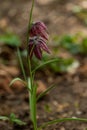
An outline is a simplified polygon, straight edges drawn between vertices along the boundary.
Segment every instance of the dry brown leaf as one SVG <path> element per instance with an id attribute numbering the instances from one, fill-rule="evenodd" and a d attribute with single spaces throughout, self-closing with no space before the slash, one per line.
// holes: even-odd
<path id="1" fill-rule="evenodd" d="M 9 86 L 9 85 L 11 81 L 14 77 L 18 76 L 19 72 L 18 68 L 13 66 L 6 66 L 1 64 L 0 67 L 0 93 L 4 93 L 5 92 L 9 93 L 13 93 L 12 87 L 13 89 L 15 86 L 16 90 L 21 91 L 19 90 L 23 89 L 23 84 L 22 83 L 18 81 L 13 84 L 11 89 Z"/>
<path id="2" fill-rule="evenodd" d="M 17 67 L 11 66 L 0 65 L 0 70 L 4 70 L 4 72 L 9 74 L 14 77 L 18 75 L 19 75 L 19 71 Z"/>
<path id="3" fill-rule="evenodd" d="M 87 73 L 87 64 L 84 65 L 79 68 L 79 72 L 82 73 Z"/>

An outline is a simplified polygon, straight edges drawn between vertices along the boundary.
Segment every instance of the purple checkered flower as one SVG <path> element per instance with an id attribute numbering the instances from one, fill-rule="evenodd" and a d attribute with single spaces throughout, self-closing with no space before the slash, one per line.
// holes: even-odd
<path id="1" fill-rule="evenodd" d="M 46 40 L 48 40 L 48 35 L 49 37 L 48 33 L 47 28 L 43 22 L 39 21 L 37 22 L 32 23 L 31 28 L 29 33 L 30 35 L 30 37 L 36 36 L 40 36 Z"/>
<path id="2" fill-rule="evenodd" d="M 50 52 L 46 44 L 46 40 L 39 36 L 33 36 L 35 37 L 31 37 L 29 40 L 29 45 L 28 43 L 29 50 L 28 48 L 29 51 L 29 55 L 31 59 L 33 55 L 34 54 L 40 61 L 42 58 L 42 50 L 43 50 L 48 53 L 50 53 Z"/>

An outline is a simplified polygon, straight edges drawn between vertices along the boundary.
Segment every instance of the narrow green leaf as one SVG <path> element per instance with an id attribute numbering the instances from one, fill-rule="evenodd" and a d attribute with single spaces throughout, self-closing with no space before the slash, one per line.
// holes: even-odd
<path id="1" fill-rule="evenodd" d="M 78 118 L 74 117 L 76 118 L 63 118 L 50 121 L 43 124 L 38 130 L 41 130 L 39 129 L 44 128 L 50 125 L 55 124 L 61 122 L 72 121 L 76 121 L 87 122 L 87 117 L 86 119 L 82 118 Z"/>
<path id="2" fill-rule="evenodd" d="M 37 101 L 45 95 L 52 89 L 55 87 L 55 84 L 52 85 L 45 90 L 45 91 L 38 95 L 37 100 Z"/>
<path id="3" fill-rule="evenodd" d="M 13 122 L 19 125 L 26 125 L 26 123 L 17 118 L 15 114 L 13 113 L 11 113 L 9 119 L 9 121 L 13 123 Z"/>
<path id="4" fill-rule="evenodd" d="M 40 68 L 46 65 L 51 63 L 60 61 L 60 58 L 55 58 L 57 59 L 54 59 L 47 61 L 40 65 L 35 68 L 32 72 L 33 73 Z"/>
<path id="5" fill-rule="evenodd" d="M 14 113 L 13 113 L 9 116 L 11 117 L 4 116 L 0 116 L 0 120 L 7 121 L 9 121 L 13 123 L 13 122 L 19 125 L 26 125 L 26 123 L 17 118 L 16 117 Z"/>
<path id="6" fill-rule="evenodd" d="M 20 121 L 22 120 L 15 118 L 17 119 L 14 119 L 11 121 L 19 125 L 26 125 L 26 122 Z"/>
<path id="7" fill-rule="evenodd" d="M 26 82 L 19 78 L 16 78 L 11 81 L 9 86 L 13 86 L 11 85 L 15 83 L 14 82 L 18 81 L 22 82 L 26 87 L 27 83 Z"/>
<path id="8" fill-rule="evenodd" d="M 8 120 L 10 119 L 6 116 L 0 116 L 0 120 L 5 120 L 3 121 Z"/>

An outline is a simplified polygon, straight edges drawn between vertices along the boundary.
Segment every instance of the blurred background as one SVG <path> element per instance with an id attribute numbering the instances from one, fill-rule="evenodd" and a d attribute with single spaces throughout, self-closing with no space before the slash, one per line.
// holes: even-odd
<path id="1" fill-rule="evenodd" d="M 50 38 L 49 39 L 48 45 L 51 51 L 50 55 L 44 53 L 42 61 L 38 61 L 34 56 L 33 59 L 32 64 L 32 69 L 38 65 L 47 61 L 54 58 L 59 58 L 59 62 L 52 63 L 47 65 L 43 68 L 39 69 L 36 74 L 35 79 L 38 85 L 38 90 L 37 94 L 38 94 L 45 90 L 50 84 L 55 83 L 57 87 L 43 100 L 38 105 L 39 110 L 38 115 L 38 120 L 41 122 L 48 119 L 62 117 L 70 117 L 74 116 L 79 117 L 87 117 L 87 0 L 35 0 L 35 5 L 33 13 L 33 21 L 39 21 L 39 20 L 44 22 L 48 28 Z M 23 84 L 18 81 L 13 84 L 12 88 L 9 87 L 9 83 L 13 78 L 18 77 L 23 78 L 21 69 L 17 54 L 17 47 L 19 47 L 21 52 L 26 73 L 28 75 L 27 69 L 26 56 L 26 40 L 27 30 L 29 15 L 30 10 L 32 1 L 30 0 L 0 0 L 0 114 L 3 115 L 5 114 L 8 115 L 12 112 L 18 115 L 18 117 L 24 118 L 26 121 L 26 114 L 28 110 L 28 96 Z M 85 123 L 67 123 L 69 124 L 58 125 L 53 126 L 53 128 L 61 130 L 75 130 L 73 129 L 80 130 L 86 130 L 87 124 Z M 14 130 L 14 126 L 8 126 L 7 130 Z M 6 123 L 2 125 L 2 121 L 0 124 L 1 128 L 5 128 Z M 21 106 L 22 108 L 22 112 L 20 112 Z M 27 130 L 27 128 L 22 129 Z M 43 115 L 44 110 L 45 114 Z M 72 127 L 72 129 L 69 128 Z M 15 108 L 16 105 L 16 110 Z"/>

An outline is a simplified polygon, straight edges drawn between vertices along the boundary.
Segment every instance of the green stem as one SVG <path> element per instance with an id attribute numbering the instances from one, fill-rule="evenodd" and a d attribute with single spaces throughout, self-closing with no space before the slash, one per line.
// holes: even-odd
<path id="1" fill-rule="evenodd" d="M 28 54 L 29 46 L 28 47 L 29 37 L 30 37 L 29 34 L 30 29 L 32 21 L 32 16 L 34 4 L 34 0 L 32 0 L 32 6 L 30 12 L 29 21 L 28 25 L 27 38 L 27 60 L 29 71 L 31 82 L 31 87 L 32 85 L 31 90 L 33 86 L 32 76 L 31 63 L 30 58 Z"/>
<path id="2" fill-rule="evenodd" d="M 20 52 L 19 48 L 17 46 L 17 51 L 20 64 L 21 68 L 24 78 L 25 81 L 27 81 L 26 74 L 24 68 L 23 63 Z"/>
<path id="3" fill-rule="evenodd" d="M 33 73 L 32 75 L 31 61 L 29 54 L 28 56 L 29 45 L 28 47 L 29 42 L 28 44 L 29 40 L 29 37 L 30 39 L 29 33 L 32 22 L 32 16 L 34 4 L 34 0 L 32 0 L 32 6 L 30 12 L 29 21 L 28 26 L 27 39 L 27 59 L 28 67 L 29 71 L 30 79 L 28 79 L 27 83 L 28 81 L 28 88 L 32 89 L 31 90 L 31 93 L 29 90 L 29 98 L 30 112 L 31 119 L 33 123 L 34 129 L 35 130 L 37 130 L 37 126 L 36 113 L 36 87 L 35 89 L 33 85 L 34 85 Z"/>
<path id="4" fill-rule="evenodd" d="M 34 130 L 37 130 L 37 125 L 36 112 L 36 92 L 37 88 L 38 87 L 34 86 L 32 96 L 32 109 L 33 119 L 32 117 L 33 120 Z"/>
<path id="5" fill-rule="evenodd" d="M 29 105 L 30 109 L 30 116 L 33 123 L 34 129 L 35 130 L 37 130 L 37 126 L 36 113 L 36 95 L 37 87 L 35 86 L 33 86 L 33 91 L 31 91 L 33 92 L 29 91 L 29 103 L 30 107 Z M 31 83 L 29 82 L 31 82 L 29 78 L 28 79 L 28 86 L 31 90 Z"/>

